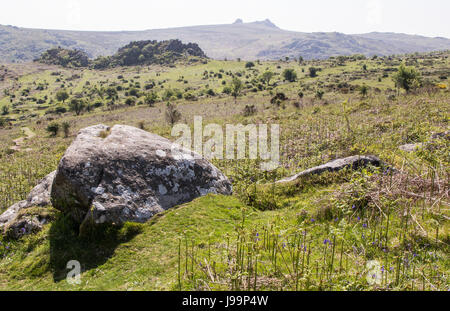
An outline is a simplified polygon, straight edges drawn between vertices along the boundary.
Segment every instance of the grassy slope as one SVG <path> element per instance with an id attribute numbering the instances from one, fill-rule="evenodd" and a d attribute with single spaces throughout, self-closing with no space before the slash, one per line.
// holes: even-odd
<path id="1" fill-rule="evenodd" d="M 212 283 L 199 267 L 191 269 L 190 251 L 188 247 L 188 268 L 184 262 L 186 255 L 182 254 L 182 289 L 243 287 L 232 282 L 225 272 L 230 266 L 224 258 L 236 258 L 236 254 L 228 251 L 239 246 L 238 237 L 253 241 L 255 232 L 284 237 L 278 243 L 290 241 L 304 229 L 309 230 L 313 249 L 310 262 L 324 262 L 323 241 L 336 235 L 339 243 L 339 230 L 347 232 L 343 265 L 350 263 L 350 269 L 335 274 L 334 282 L 325 282 L 321 271 L 317 275 L 311 265 L 309 284 L 306 280 L 299 281 L 303 290 L 308 283 L 310 289 L 369 289 L 362 276 L 366 260 L 376 258 L 388 267 L 395 267 L 399 256 L 419 254 L 420 258 L 414 266 L 427 277 L 448 272 L 448 220 L 438 218 L 439 230 L 436 243 L 434 213 L 448 215 L 448 206 L 415 199 L 396 192 L 380 193 L 385 187 L 376 186 L 383 200 L 379 202 L 373 193 L 367 193 L 385 211 L 390 206 L 395 206 L 389 231 L 381 218 L 365 216 L 351 211 L 352 202 L 360 200 L 365 194 L 341 198 L 340 194 L 361 192 L 360 182 L 367 188 L 378 183 L 354 175 L 344 183 L 315 184 L 313 189 L 287 194 L 258 190 L 254 206 L 264 208 L 276 201 L 277 210 L 261 211 L 246 206 L 254 188 L 253 180 L 264 182 L 272 179 L 257 170 L 255 163 L 217 161 L 217 166 L 234 179 L 236 197 L 208 196 L 167 212 L 153 221 L 137 228 L 129 224 L 119 231 L 112 230 L 109 237 L 93 236 L 95 242 L 78 239 L 65 219 L 59 218 L 36 237 L 30 237 L 19 243 L 3 241 L 0 250 L 4 256 L 0 261 L 0 288 L 8 289 L 177 289 L 178 242 L 195 242 L 195 258 L 211 260 L 207 250 L 212 249 L 212 259 L 216 261 L 220 282 Z M 280 74 L 284 68 L 294 67 L 300 75 L 300 83 L 281 83 L 279 76 L 277 91 L 283 91 L 292 99 L 279 108 L 270 106 L 270 92 L 246 93 L 235 106 L 229 96 L 203 97 L 196 102 L 176 101 L 187 123 L 200 113 L 206 122 L 213 121 L 220 123 L 255 122 L 280 123 L 282 131 L 282 168 L 274 174 L 280 177 L 345 155 L 372 153 L 416 176 L 417 171 L 426 181 L 434 180 L 431 167 L 435 168 L 445 190 L 449 188 L 442 177 L 448 175 L 448 145 L 442 145 L 432 152 L 407 154 L 397 150 L 400 144 L 427 141 L 431 133 L 448 130 L 449 102 L 448 91 L 402 96 L 394 101 L 388 101 L 383 93 L 378 94 L 372 90 L 369 98 L 362 100 L 354 94 L 326 93 L 324 100 L 313 99 L 318 84 L 324 89 L 347 72 L 350 83 L 360 83 L 350 78 L 360 76 L 362 61 L 348 62 L 345 67 L 332 67 L 325 61 L 304 66 L 291 63 L 263 63 L 256 67 L 260 73 L 269 68 Z M 109 111 L 98 110 L 76 117 L 68 112 L 57 121 L 69 121 L 72 126 L 70 136 L 52 138 L 44 131 L 49 120 L 18 122 L 13 128 L 0 130 L 1 152 L 0 205 L 4 208 L 23 198 L 38 180 L 53 170 L 78 129 L 97 123 L 136 125 L 141 119 L 149 131 L 170 137 L 170 128 L 164 122 L 164 102 L 153 108 L 138 106 Z M 244 63 L 212 61 L 208 64 L 189 67 L 140 69 L 136 68 L 99 72 L 83 71 L 81 79 L 70 82 L 69 90 L 80 89 L 88 80 L 93 85 L 106 80 L 119 82 L 118 75 L 144 83 L 149 80 L 166 81 L 157 91 L 160 95 L 168 88 L 184 89 L 185 83 L 176 81 L 182 75 L 197 92 L 206 87 L 221 90 L 221 80 L 216 78 L 201 79 L 204 71 L 243 71 Z M 274 263 L 270 248 L 259 245 L 262 267 L 258 289 L 295 289 L 282 260 L 287 258 L 289 248 L 282 250 Z M 407 206 L 427 233 L 425 237 L 408 236 L 415 248 L 408 250 L 402 248 L 404 225 L 401 216 Z M 387 257 L 382 247 L 373 249 L 360 238 L 365 231 L 356 216 L 371 223 L 367 235 L 387 231 L 389 252 Z M 74 287 L 61 280 L 67 260 L 79 259 L 85 269 L 80 286 Z M 363 76 L 362 81 L 387 93 L 392 84 L 389 77 L 377 82 L 384 66 L 374 61 L 366 61 L 369 69 L 377 69 L 376 73 Z M 28 126 L 38 135 L 25 144 L 33 151 L 10 154 L 6 151 L 14 139 L 23 135 L 19 127 L 24 125 Z M 62 71 L 65 78 L 76 72 L 52 68 L 20 77 L 21 88 L 30 87 L 35 81 L 56 79 L 49 74 L 54 70 Z M 422 281 L 418 276 L 411 278 L 412 270 L 399 285 L 385 284 L 386 289 L 410 289 Z M 318 78 L 309 78 L 300 71 L 311 65 L 323 67 Z M 258 114 L 248 117 L 242 117 L 242 109 L 248 102 L 256 105 Z M 306 90 L 301 110 L 292 106 L 299 88 Z M 36 95 L 53 97 L 59 83 L 51 82 L 48 89 Z M 448 67 L 448 57 L 435 61 L 435 70 Z M 337 223 L 321 214 L 324 207 L 341 220 Z M 432 280 L 434 286 L 444 289 L 449 283 L 441 276 L 439 284 Z M 418 195 L 436 196 L 444 193 L 432 194 L 427 185 Z M 232 241 L 224 257 L 224 245 L 228 235 Z M 378 210 L 371 202 L 365 210 Z M 240 228 L 243 212 L 245 216 L 245 226 Z M 409 229 L 420 230 L 414 223 Z M 434 289 L 426 281 L 425 288 Z M 351 132 L 346 128 L 347 117 Z M 321 220 L 312 224 L 311 218 Z M 341 103 L 345 100 L 350 100 L 346 106 Z M 428 213 L 422 214 L 424 205 Z M 426 65 L 422 71 L 431 70 Z M 182 252 L 187 250 L 182 243 Z"/>
<path id="2" fill-rule="evenodd" d="M 32 245 L 35 240 L 40 240 L 34 249 L 24 252 L 21 246 L 9 260 L 4 260 L 1 265 L 2 279 L 7 282 L 2 284 L 2 289 L 84 289 L 109 290 L 113 289 L 124 290 L 138 289 L 157 290 L 168 290 L 172 288 L 176 271 L 177 261 L 178 239 L 188 232 L 189 236 L 200 240 L 213 233 L 212 238 L 218 240 L 221 235 L 232 230 L 234 223 L 240 219 L 240 202 L 233 197 L 219 197 L 209 196 L 198 200 L 190 204 L 184 205 L 160 215 L 148 223 L 142 226 L 142 232 L 127 242 L 117 246 L 112 255 L 105 263 L 89 270 L 81 277 L 86 280 L 79 286 L 74 288 L 65 281 L 54 282 L 54 270 L 59 271 L 61 267 L 55 267 L 49 258 L 53 256 L 71 258 L 63 249 L 57 249 L 54 255 L 51 250 L 55 241 L 49 238 L 50 225 L 38 237 L 30 238 L 27 242 Z M 61 241 L 65 247 L 76 249 L 79 240 L 68 237 L 66 241 Z M 75 259 L 83 252 L 80 248 L 71 252 Z M 88 262 L 82 264 L 95 266 L 95 260 L 86 258 Z M 13 275 L 12 280 L 6 275 Z M 36 270 L 42 272 L 36 275 Z"/>

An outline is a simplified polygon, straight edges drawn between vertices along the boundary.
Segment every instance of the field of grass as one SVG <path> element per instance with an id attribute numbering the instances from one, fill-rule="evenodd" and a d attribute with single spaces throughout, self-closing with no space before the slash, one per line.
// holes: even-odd
<path id="1" fill-rule="evenodd" d="M 180 121 L 192 125 L 194 116 L 201 115 L 204 123 L 233 124 L 280 124 L 281 167 L 273 172 L 260 172 L 258 160 L 212 161 L 233 181 L 234 195 L 230 197 L 209 195 L 165 212 L 144 225 L 126 224 L 121 228 L 103 227 L 85 238 L 78 237 L 76 226 L 63 215 L 49 207 L 54 219 L 40 233 L 18 240 L 0 239 L 0 290 L 225 290 L 449 290 L 450 253 L 449 198 L 449 140 L 445 137 L 431 139 L 432 134 L 449 131 L 450 94 L 449 90 L 450 52 L 367 59 L 332 59 L 302 63 L 290 62 L 255 62 L 255 68 L 246 68 L 246 62 L 209 60 L 208 64 L 189 65 L 178 64 L 174 67 L 119 68 L 105 71 L 79 70 L 25 63 L 23 70 L 17 64 L 10 68 L 16 78 L 0 82 L 0 107 L 9 106 L 9 113 L 2 116 L 6 121 L 0 132 L 0 211 L 23 199 L 38 181 L 53 170 L 80 128 L 100 123 L 138 126 L 170 139 L 171 126 L 165 120 L 166 102 L 175 103 L 182 116 Z M 337 158 L 359 154 L 374 154 L 397 169 L 399 173 L 369 169 L 328 174 L 285 185 L 271 185 L 273 181 Z M 396 90 L 391 77 L 402 61 L 414 66 L 422 73 L 424 87 L 407 94 Z M 71 285 L 66 282 L 66 263 L 75 258 L 82 266 L 81 285 Z M 232 77 L 238 77 L 247 85 L 236 101 L 222 90 L 231 83 Z M 69 111 L 68 101 L 76 96 L 90 104 L 101 103 L 79 115 Z M 70 124 L 67 138 L 61 133 L 54 137 L 45 130 L 53 122 Z M 26 136 L 24 126 L 36 135 L 23 141 L 18 151 L 11 150 L 15 139 Z M 424 147 L 410 154 L 397 148 L 408 143 L 424 143 Z M 295 82 L 284 81 L 282 74 L 285 69 L 294 69 L 299 77 Z M 258 79 L 266 69 L 276 73 L 268 86 Z M 56 93 L 64 87 L 71 97 L 63 103 L 56 100 Z M 150 106 L 145 103 L 145 95 L 154 91 L 160 100 Z M 279 92 L 286 94 L 287 100 L 272 104 L 271 99 Z M 104 92 L 108 88 L 116 88 L 118 97 L 110 98 Z M 309 67 L 321 68 L 317 77 L 309 77 Z M 370 88 L 365 97 L 357 91 L 363 83 Z M 255 105 L 256 113 L 244 114 L 246 105 Z M 132 106 L 124 103 L 130 96 L 136 101 Z M 56 107 L 64 107 L 68 112 L 56 113 Z M 317 90 L 324 91 L 323 97 L 318 99 Z M 138 95 L 129 95 L 134 88 Z"/>

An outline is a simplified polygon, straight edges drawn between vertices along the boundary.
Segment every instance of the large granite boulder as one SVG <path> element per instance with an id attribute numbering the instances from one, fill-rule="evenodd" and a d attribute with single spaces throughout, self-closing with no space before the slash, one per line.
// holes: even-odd
<path id="1" fill-rule="evenodd" d="M 232 189 L 230 181 L 211 163 L 189 150 L 183 149 L 164 138 L 130 126 L 117 125 L 111 128 L 104 125 L 97 125 L 81 130 L 72 144 L 66 151 L 56 170 L 47 176 L 31 191 L 26 200 L 16 203 L 0 215 L 0 232 L 13 238 L 39 231 L 52 215 L 44 209 L 51 205 L 62 212 L 70 215 L 81 224 L 81 230 L 84 225 L 105 223 L 120 224 L 127 221 L 136 222 L 146 222 L 155 214 L 209 193 L 231 195 Z"/>
<path id="2" fill-rule="evenodd" d="M 185 149 L 174 153 L 174 143 L 157 135 L 130 126 L 116 125 L 111 128 L 104 125 L 97 125 L 81 130 L 72 144 L 66 151 L 58 166 L 51 190 L 51 201 L 54 208 L 70 215 L 82 225 L 89 224 L 108 223 L 119 224 L 127 221 L 138 222 L 145 222 L 155 214 L 209 193 L 224 194 L 228 195 L 232 193 L 231 183 L 219 170 L 208 161 Z"/>

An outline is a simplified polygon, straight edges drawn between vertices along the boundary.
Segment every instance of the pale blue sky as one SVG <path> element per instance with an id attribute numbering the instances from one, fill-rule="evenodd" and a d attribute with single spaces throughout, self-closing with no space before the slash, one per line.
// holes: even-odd
<path id="1" fill-rule="evenodd" d="M 138 30 L 197 25 L 232 23 L 236 18 L 241 18 L 246 22 L 269 18 L 282 29 L 307 32 L 320 31 L 336 31 L 346 33 L 362 33 L 374 31 L 391 32 L 398 32 L 431 36 L 441 36 L 450 38 L 450 0 L 283 0 L 162 0 L 158 1 L 148 0 L 25 0 L 10 0 L 0 2 L 0 24 L 36 28 L 85 30 Z"/>

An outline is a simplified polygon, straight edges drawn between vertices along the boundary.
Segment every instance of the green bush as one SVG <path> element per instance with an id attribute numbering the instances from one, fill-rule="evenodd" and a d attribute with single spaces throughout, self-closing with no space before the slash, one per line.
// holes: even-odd
<path id="1" fill-rule="evenodd" d="M 251 62 L 247 62 L 245 66 L 245 68 L 249 68 L 247 69 L 255 67 L 255 64 L 254 63 L 250 61 Z"/>
<path id="2" fill-rule="evenodd" d="M 297 79 L 297 74 L 294 69 L 285 69 L 282 75 L 284 79 L 290 82 L 295 82 Z"/>
<path id="3" fill-rule="evenodd" d="M 399 68 L 397 74 L 396 72 L 393 76 L 393 82 L 394 80 L 396 86 L 400 88 L 402 88 L 407 92 L 408 92 L 412 89 L 419 87 L 421 84 L 421 77 L 419 72 L 413 67 L 408 67 L 403 63 L 402 63 Z"/>
<path id="4" fill-rule="evenodd" d="M 58 123 L 54 122 L 53 122 L 49 124 L 48 125 L 46 129 L 48 133 L 49 132 L 51 135 L 52 136 L 56 136 L 58 134 L 60 127 Z"/>

